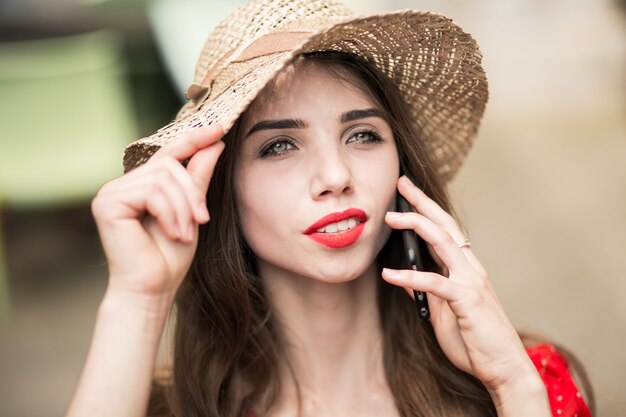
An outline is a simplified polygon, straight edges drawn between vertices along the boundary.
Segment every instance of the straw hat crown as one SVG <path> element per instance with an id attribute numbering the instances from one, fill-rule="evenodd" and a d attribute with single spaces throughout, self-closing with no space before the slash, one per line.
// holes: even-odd
<path id="1" fill-rule="evenodd" d="M 486 77 L 481 65 L 482 56 L 474 39 L 448 18 L 435 13 L 409 10 L 361 17 L 355 16 L 339 3 L 331 0 L 254 0 L 232 13 L 213 30 L 203 48 L 197 64 L 194 81 L 187 90 L 188 103 L 183 106 L 174 121 L 154 134 L 130 144 L 125 151 L 124 166 L 127 171 L 145 162 L 158 148 L 194 128 L 220 123 L 226 132 L 268 82 L 300 53 L 320 51 L 336 51 L 358 55 L 376 66 L 396 84 L 408 107 L 420 136 L 430 151 L 439 173 L 445 181 L 451 179 L 458 170 L 475 139 L 488 96 Z"/>
<path id="2" fill-rule="evenodd" d="M 225 55 L 264 35 L 271 33 L 299 31 L 306 32 L 315 32 L 333 23 L 354 16 L 351 12 L 340 4 L 334 1 L 298 0 L 281 0 L 269 2 L 262 0 L 253 0 L 240 8 L 220 23 L 216 27 L 205 43 L 196 67 L 195 82 L 200 82 L 211 68 Z"/>

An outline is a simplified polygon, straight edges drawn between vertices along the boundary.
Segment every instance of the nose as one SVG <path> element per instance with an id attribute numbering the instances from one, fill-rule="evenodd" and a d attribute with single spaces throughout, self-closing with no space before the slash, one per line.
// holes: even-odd
<path id="1" fill-rule="evenodd" d="M 349 194 L 353 192 L 354 188 L 352 172 L 348 155 L 342 152 L 341 145 L 330 145 L 318 150 L 310 164 L 312 172 L 311 181 L 311 194 L 315 200 L 326 198 L 329 196 L 339 196 L 343 194 Z"/>

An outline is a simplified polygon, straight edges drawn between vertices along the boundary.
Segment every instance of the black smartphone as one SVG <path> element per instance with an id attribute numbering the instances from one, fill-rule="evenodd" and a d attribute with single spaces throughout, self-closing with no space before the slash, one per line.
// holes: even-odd
<path id="1" fill-rule="evenodd" d="M 410 268 L 416 271 L 423 271 L 423 264 L 421 256 L 421 251 L 425 246 L 421 238 L 412 230 L 401 230 L 404 247 L 405 262 Z M 413 290 L 419 318 L 425 320 L 430 320 L 430 312 L 428 303 L 427 294 L 421 291 Z M 397 192 L 397 210 L 400 212 L 409 212 L 413 211 L 407 200 Z"/>

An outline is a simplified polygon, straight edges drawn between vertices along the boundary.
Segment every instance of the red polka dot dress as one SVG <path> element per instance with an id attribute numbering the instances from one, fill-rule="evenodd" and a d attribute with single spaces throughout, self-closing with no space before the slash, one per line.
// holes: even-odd
<path id="1" fill-rule="evenodd" d="M 554 347 L 546 344 L 540 344 L 527 349 L 527 352 L 537 369 L 546 387 L 553 416 L 556 417 L 591 417 L 591 414 L 572 378 L 567 362 Z"/>

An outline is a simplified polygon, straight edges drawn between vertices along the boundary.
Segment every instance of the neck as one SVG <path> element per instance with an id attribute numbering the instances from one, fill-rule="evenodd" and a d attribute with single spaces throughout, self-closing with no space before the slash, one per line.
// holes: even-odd
<path id="1" fill-rule="evenodd" d="M 384 371 L 382 355 L 382 333 L 377 303 L 376 290 L 378 277 L 376 267 L 374 263 L 357 279 L 339 283 L 328 283 L 308 278 L 298 277 L 275 270 L 259 269 L 266 283 L 273 307 L 281 326 L 286 352 L 280 370 L 283 384 L 282 402 L 291 402 L 290 398 L 297 398 L 296 380 L 305 414 L 342 415 L 355 415 L 357 406 L 371 408 L 375 402 L 378 408 L 390 398 Z"/>

